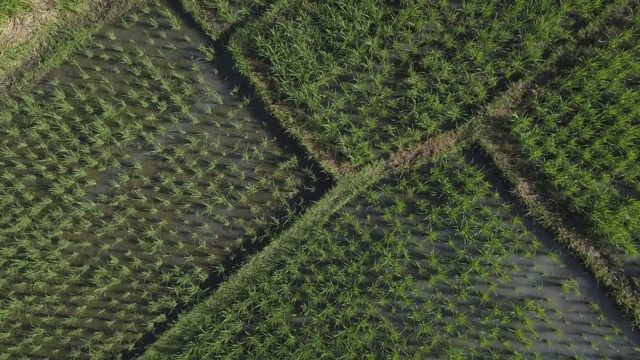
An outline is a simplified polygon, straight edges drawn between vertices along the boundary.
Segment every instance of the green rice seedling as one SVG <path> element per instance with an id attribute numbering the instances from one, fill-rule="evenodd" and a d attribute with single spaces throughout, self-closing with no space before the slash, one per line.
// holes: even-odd
<path id="1" fill-rule="evenodd" d="M 180 31 L 181 27 L 179 20 L 172 14 L 170 12 L 168 18 L 169 19 L 171 28 L 174 31 Z"/>
<path id="2" fill-rule="evenodd" d="M 93 58 L 95 54 L 93 50 L 87 47 L 86 46 L 83 50 L 83 54 L 88 58 L 92 59 Z"/>
<path id="3" fill-rule="evenodd" d="M 88 80 L 90 77 L 82 68 L 76 60 L 72 60 L 71 63 L 76 67 L 80 74 L 82 79 L 84 80 Z M 55 83 L 57 83 L 56 81 Z"/>
<path id="4" fill-rule="evenodd" d="M 205 57 L 203 58 L 207 61 L 212 62 L 215 58 L 215 50 L 211 47 L 204 44 L 200 44 L 199 46 L 198 44 L 198 49 Z"/>
<path id="5" fill-rule="evenodd" d="M 122 71 L 120 69 L 116 64 L 114 67 L 113 65 L 112 72 L 118 74 Z"/>
<path id="6" fill-rule="evenodd" d="M 125 52 L 124 48 L 120 45 L 118 44 L 114 44 L 113 47 L 114 50 L 120 53 L 124 53 Z"/>
<path id="7" fill-rule="evenodd" d="M 155 39 L 151 37 L 147 34 L 147 39 L 146 44 L 147 44 L 151 46 L 157 45 L 156 44 Z"/>
<path id="8" fill-rule="evenodd" d="M 158 22 L 154 17 L 150 17 L 149 20 L 149 22 L 153 29 L 157 29 L 159 27 L 159 23 Z"/>
<path id="9" fill-rule="evenodd" d="M 47 82 L 48 84 L 55 87 L 59 85 L 59 78 L 56 76 L 54 76 Z"/>
<path id="10" fill-rule="evenodd" d="M 240 90 L 238 85 L 235 85 L 229 93 L 230 96 L 236 96 L 238 94 L 239 90 Z"/>
<path id="11" fill-rule="evenodd" d="M 140 14 L 134 11 L 134 12 L 129 13 L 128 18 L 132 23 L 136 23 L 140 21 Z M 149 8 L 144 8 L 147 9 Z"/>
<path id="12" fill-rule="evenodd" d="M 103 52 L 99 55 L 99 58 L 104 61 L 109 61 L 113 58 L 111 56 Z"/>
<path id="13" fill-rule="evenodd" d="M 129 22 L 125 17 L 120 23 L 123 29 L 129 30 L 130 26 L 130 23 Z"/>
<path id="14" fill-rule="evenodd" d="M 126 66 L 132 66 L 133 64 L 133 62 L 127 53 L 123 52 L 122 52 L 120 56 L 120 60 L 119 63 Z"/>

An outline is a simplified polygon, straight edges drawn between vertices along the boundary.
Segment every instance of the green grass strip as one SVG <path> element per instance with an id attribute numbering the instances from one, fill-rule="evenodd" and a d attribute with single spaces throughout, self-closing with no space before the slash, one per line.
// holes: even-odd
<path id="1" fill-rule="evenodd" d="M 207 320 L 212 312 L 234 302 L 238 295 L 250 284 L 254 282 L 258 274 L 266 273 L 271 271 L 285 252 L 286 248 L 306 238 L 312 229 L 323 225 L 329 218 L 333 214 L 359 193 L 385 176 L 384 166 L 382 162 L 377 162 L 356 173 L 347 174 L 338 181 L 337 185 L 306 211 L 304 215 L 285 232 L 275 239 L 261 251 L 252 257 L 208 298 L 189 311 L 180 315 L 176 323 L 152 345 L 147 349 L 140 359 L 166 359 L 171 355 L 180 354 L 188 343 L 194 341 L 199 333 L 208 327 Z"/>
<path id="2" fill-rule="evenodd" d="M 194 19 L 209 36 L 213 40 L 219 40 L 235 25 L 240 24 L 248 18 L 253 10 L 266 6 L 269 1 L 261 0 L 248 1 L 242 0 L 181 0 L 180 2 L 184 10 L 190 14 Z"/>
<path id="3" fill-rule="evenodd" d="M 89 1 L 83 1 L 84 7 L 79 4 L 75 6 L 66 5 L 60 9 L 62 19 L 56 22 L 43 24 L 37 28 L 33 37 L 27 41 L 20 42 L 0 51 L 0 93 L 8 94 L 28 88 L 48 71 L 58 66 L 70 56 L 74 51 L 107 23 L 115 19 L 133 7 L 141 5 L 150 0 L 135 0 L 131 1 L 119 0 L 107 2 L 99 6 L 89 6 Z"/>
<path id="4" fill-rule="evenodd" d="M 432 162 L 455 155 L 468 148 L 473 145 L 473 134 L 477 131 L 480 124 L 480 117 L 474 117 L 464 124 L 454 129 L 441 132 L 420 143 L 408 150 L 399 150 L 392 154 L 385 162 L 387 169 L 393 172 L 401 172 L 417 168 L 426 163 Z"/>

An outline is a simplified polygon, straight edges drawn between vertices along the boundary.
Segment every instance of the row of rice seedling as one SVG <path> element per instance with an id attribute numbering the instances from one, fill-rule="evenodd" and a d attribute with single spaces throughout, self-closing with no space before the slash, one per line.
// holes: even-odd
<path id="1" fill-rule="evenodd" d="M 570 257 L 525 218 L 486 181 L 486 173 L 458 155 L 402 174 L 395 174 L 363 190 L 332 215 L 308 230 L 309 236 L 290 237 L 276 256 L 264 257 L 247 266 L 271 271 L 256 271 L 238 280 L 230 279 L 231 290 L 212 295 L 213 301 L 194 318 L 188 318 L 191 336 L 187 339 L 174 332 L 175 344 L 165 338 L 160 347 L 151 349 L 144 358 L 297 358 L 460 358 L 607 358 L 636 356 L 638 338 L 622 320 L 604 294 Z"/>
<path id="2" fill-rule="evenodd" d="M 269 225 L 280 220 L 279 212 L 293 213 L 292 200 L 308 185 L 313 184 L 314 170 L 299 163 L 297 157 L 286 152 L 248 108 L 249 100 L 240 96 L 237 89 L 225 83 L 209 62 L 215 55 L 208 44 L 168 9 L 158 2 L 129 14 L 123 22 L 106 28 L 70 60 L 43 80 L 32 93 L 3 101 L 0 116 L 0 165 L 2 172 L 0 179 L 0 297 L 0 357 L 112 358 L 133 347 L 143 334 L 166 322 L 168 313 L 180 306 L 192 304 L 205 294 L 210 273 L 221 270 L 223 260 L 237 253 L 237 249 L 259 239 Z"/>
<path id="3" fill-rule="evenodd" d="M 11 8 L 12 17 L 8 21 L 0 23 L 0 83 L 1 93 L 11 93 L 31 84 L 33 79 L 38 79 L 44 74 L 64 61 L 77 45 L 83 43 L 89 35 L 98 31 L 105 24 L 137 5 L 147 2 L 147 0 L 52 0 L 48 1 L 36 0 L 24 1 L 20 0 L 2 1 L 0 8 Z"/>
<path id="4" fill-rule="evenodd" d="M 252 79 L 260 94 L 283 123 L 298 133 L 316 153 L 322 150 L 358 166 L 398 149 L 406 149 L 441 129 L 466 121 L 509 83 L 536 69 L 556 49 L 570 41 L 575 31 L 598 15 L 607 4 L 603 2 L 590 3 L 571 1 L 559 3 L 543 0 L 533 2 L 465 1 L 459 7 L 444 1 L 406 1 L 395 3 L 374 0 L 350 2 L 336 0 L 319 2 L 301 1 L 274 9 L 262 18 L 234 34 L 230 46 L 243 73 Z"/>
<path id="5" fill-rule="evenodd" d="M 637 261 L 640 248 L 640 169 L 638 162 L 640 143 L 640 123 L 637 104 L 640 99 L 639 67 L 636 60 L 640 50 L 638 40 L 640 25 L 636 16 L 631 16 L 603 32 L 605 37 L 595 45 L 578 49 L 572 60 L 558 64 L 559 74 L 550 80 L 534 83 L 509 115 L 509 121 L 504 124 L 528 161 L 548 182 L 552 199 L 583 222 L 588 230 L 604 245 L 613 247 L 630 261 Z"/>

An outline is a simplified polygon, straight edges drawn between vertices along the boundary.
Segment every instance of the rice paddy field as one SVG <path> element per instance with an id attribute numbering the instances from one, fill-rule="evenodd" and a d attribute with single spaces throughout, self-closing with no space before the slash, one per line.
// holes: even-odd
<path id="1" fill-rule="evenodd" d="M 594 46 L 582 48 L 575 56 L 579 59 L 572 64 L 560 64 L 557 76 L 545 82 L 535 83 L 518 105 L 519 109 L 511 114 L 508 130 L 529 162 L 544 175 L 558 200 L 589 225 L 593 236 L 612 246 L 632 264 L 637 277 L 640 242 L 640 166 L 638 160 L 640 145 L 640 121 L 637 105 L 640 93 L 637 58 L 640 50 L 638 40 L 640 22 L 635 16 L 606 31 L 609 41 L 602 41 Z"/>
<path id="2" fill-rule="evenodd" d="M 640 202 L 638 82 L 638 5 L 633 1 L 369 0 L 289 1 L 204 0 L 111 2 L 25 0 L 0 7 L 0 84 L 0 181 L 0 359 L 181 359 L 530 358 L 627 359 L 639 357 L 640 293 Z"/>
<path id="3" fill-rule="evenodd" d="M 638 338 L 614 311 L 612 301 L 600 295 L 597 285 L 580 268 L 579 264 L 557 245 L 547 233 L 519 214 L 505 195 L 488 183 L 486 172 L 464 157 L 454 156 L 378 182 L 366 187 L 321 224 L 308 229 L 308 240 L 292 237 L 277 257 L 270 259 L 272 270 L 262 272 L 233 287 L 234 293 L 220 294 L 219 308 L 208 307 L 209 315 L 195 342 L 152 347 L 146 358 L 219 358 L 416 358 L 608 358 L 637 356 L 635 345 Z"/>
<path id="4" fill-rule="evenodd" d="M 286 123 L 312 134 L 314 145 L 343 160 L 358 166 L 399 149 L 408 148 L 440 130 L 468 121 L 510 83 L 536 69 L 553 51 L 569 41 L 574 31 L 598 15 L 605 3 L 533 1 L 507 2 L 490 0 L 459 3 L 443 1 L 407 1 L 398 3 L 379 1 L 338 1 L 298 1 L 279 11 L 272 12 L 235 34 L 231 45 L 246 73 L 264 83 L 264 92 L 287 111 Z"/>

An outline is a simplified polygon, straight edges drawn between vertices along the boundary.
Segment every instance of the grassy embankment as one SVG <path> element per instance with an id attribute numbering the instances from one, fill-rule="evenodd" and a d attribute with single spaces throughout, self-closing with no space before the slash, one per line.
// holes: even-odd
<path id="1" fill-rule="evenodd" d="M 126 10 L 146 2 L 146 0 L 123 1 L 87 0 L 62 0 L 48 1 L 32 0 L 28 1 L 8 2 L 4 8 L 5 21 L 0 22 L 0 88 L 5 93 L 11 93 L 28 86 L 42 76 L 65 60 L 77 47 L 86 42 L 89 37 L 107 23 L 122 15 Z"/>

